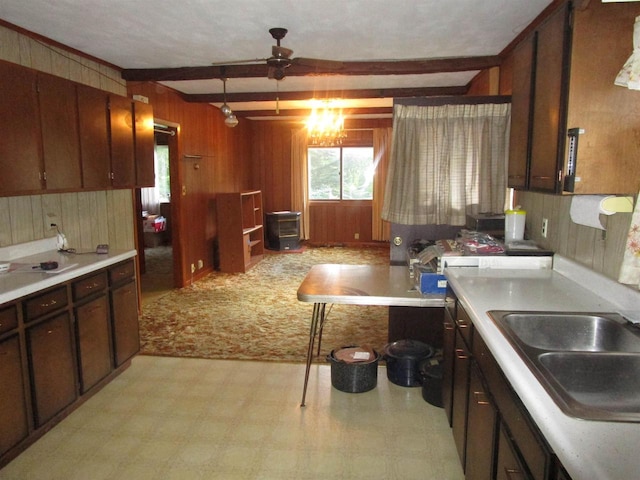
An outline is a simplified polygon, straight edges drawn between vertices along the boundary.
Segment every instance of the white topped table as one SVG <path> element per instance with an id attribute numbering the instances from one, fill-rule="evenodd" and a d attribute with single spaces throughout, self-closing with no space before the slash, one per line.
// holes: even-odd
<path id="1" fill-rule="evenodd" d="M 315 340 L 319 332 L 319 346 L 321 341 L 325 318 L 325 308 L 327 303 L 334 304 L 427 307 L 443 307 L 445 303 L 445 294 L 422 294 L 416 290 L 413 281 L 409 276 L 408 267 L 404 266 L 323 264 L 312 267 L 297 291 L 298 300 L 314 304 L 311 322 L 305 376 L 301 406 L 305 405 L 306 393 Z"/>

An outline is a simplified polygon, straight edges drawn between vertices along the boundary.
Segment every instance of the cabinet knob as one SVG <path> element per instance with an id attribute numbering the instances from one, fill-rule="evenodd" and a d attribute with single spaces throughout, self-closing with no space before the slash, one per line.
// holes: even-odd
<path id="1" fill-rule="evenodd" d="M 40 306 L 44 308 L 52 306 L 57 304 L 57 301 L 54 299 L 47 303 L 41 303 Z"/>

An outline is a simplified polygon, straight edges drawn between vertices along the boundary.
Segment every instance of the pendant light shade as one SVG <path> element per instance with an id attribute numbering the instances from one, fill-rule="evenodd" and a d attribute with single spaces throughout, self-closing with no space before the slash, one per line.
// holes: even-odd
<path id="1" fill-rule="evenodd" d="M 236 116 L 226 102 L 226 83 L 227 79 L 222 77 L 223 85 L 223 101 L 224 99 L 223 105 L 219 108 L 225 117 L 225 125 L 232 128 L 238 125 L 238 120 Z"/>

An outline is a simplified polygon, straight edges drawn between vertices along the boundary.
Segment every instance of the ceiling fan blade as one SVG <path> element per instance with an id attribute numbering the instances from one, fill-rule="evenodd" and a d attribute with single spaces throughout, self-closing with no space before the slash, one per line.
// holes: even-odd
<path id="1" fill-rule="evenodd" d="M 262 63 L 269 59 L 265 58 L 256 58 L 254 59 L 237 60 L 231 61 L 219 62 L 215 62 L 210 65 L 214 66 L 237 65 L 244 64 L 257 64 Z"/>
<path id="2" fill-rule="evenodd" d="M 320 59 L 298 57 L 291 60 L 292 64 L 295 64 L 315 68 L 330 70 L 338 70 L 343 68 L 344 66 L 343 62 L 339 61 Z"/>

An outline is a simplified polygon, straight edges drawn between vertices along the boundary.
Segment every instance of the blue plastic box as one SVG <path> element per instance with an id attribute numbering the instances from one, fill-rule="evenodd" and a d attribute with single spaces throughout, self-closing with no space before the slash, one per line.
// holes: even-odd
<path id="1" fill-rule="evenodd" d="M 416 265 L 414 268 L 414 275 L 416 287 L 422 294 L 445 294 L 447 287 L 447 281 L 444 275 L 436 273 L 429 269 L 421 265 Z"/>

